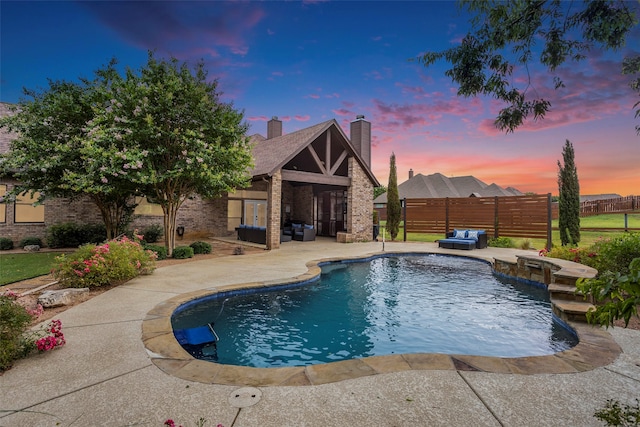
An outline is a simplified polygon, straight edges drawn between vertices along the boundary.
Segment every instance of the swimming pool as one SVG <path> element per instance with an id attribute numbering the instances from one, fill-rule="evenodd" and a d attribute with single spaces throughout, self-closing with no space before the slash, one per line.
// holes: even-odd
<path id="1" fill-rule="evenodd" d="M 485 356 L 516 357 L 552 354 L 573 347 L 577 342 L 575 335 L 553 318 L 546 290 L 529 285 L 495 278 L 489 264 L 477 260 L 439 255 L 419 255 L 415 256 L 383 256 L 360 262 L 325 263 L 319 280 L 300 285 L 216 295 L 191 302 L 178 308 L 172 317 L 173 329 L 191 328 L 212 322 L 220 338 L 215 352 L 200 357 L 226 364 L 261 367 L 300 366 L 378 355 L 416 353 L 464 354 Z"/>

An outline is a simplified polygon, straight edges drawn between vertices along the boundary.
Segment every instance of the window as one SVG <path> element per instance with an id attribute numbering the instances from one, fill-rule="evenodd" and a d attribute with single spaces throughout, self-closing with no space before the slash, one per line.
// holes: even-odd
<path id="1" fill-rule="evenodd" d="M 149 216 L 164 216 L 163 210 L 161 205 L 153 203 L 150 203 L 146 197 L 136 197 L 136 201 L 137 205 L 134 211 L 134 215 Z"/>
<path id="2" fill-rule="evenodd" d="M 234 231 L 236 227 L 240 225 L 242 221 L 242 200 L 228 200 L 227 226 L 227 231 Z"/>
<path id="3" fill-rule="evenodd" d="M 15 223 L 44 223 L 44 204 L 34 205 L 38 200 L 40 195 L 37 191 L 32 195 L 29 191 L 21 194 L 16 198 L 15 205 Z"/>
<path id="4" fill-rule="evenodd" d="M 5 223 L 6 221 L 6 203 L 4 202 L 4 198 L 6 194 L 7 189 L 7 185 L 0 185 L 0 223 Z"/>

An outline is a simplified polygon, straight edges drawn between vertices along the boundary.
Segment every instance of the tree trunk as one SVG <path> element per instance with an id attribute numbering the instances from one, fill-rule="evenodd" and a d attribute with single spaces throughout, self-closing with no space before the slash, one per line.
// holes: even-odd
<path id="1" fill-rule="evenodd" d="M 105 227 L 107 240 L 113 239 L 127 230 L 123 230 L 127 225 L 135 208 L 136 204 L 129 204 L 130 197 L 128 198 L 113 200 L 107 199 L 99 195 L 95 195 L 91 197 L 100 211 Z"/>
<path id="2" fill-rule="evenodd" d="M 179 208 L 181 204 L 179 201 L 173 201 L 173 200 L 168 203 L 166 207 L 163 205 L 164 215 L 164 232 L 165 246 L 167 250 L 167 257 L 171 258 L 175 247 L 176 222 L 177 218 L 177 213 Z"/>
<path id="3" fill-rule="evenodd" d="M 108 203 L 105 203 L 101 198 L 97 197 L 93 197 L 94 202 L 100 211 L 105 226 L 106 232 L 106 236 L 107 240 L 114 239 L 117 226 L 117 222 L 114 224 L 110 207 Z"/>

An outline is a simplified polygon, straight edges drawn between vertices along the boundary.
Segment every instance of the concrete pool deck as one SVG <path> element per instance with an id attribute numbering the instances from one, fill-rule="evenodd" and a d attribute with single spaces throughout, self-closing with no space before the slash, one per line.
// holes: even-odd
<path id="1" fill-rule="evenodd" d="M 584 355 L 605 361 L 579 370 L 581 359 L 565 364 L 574 368 L 556 373 L 548 362 L 527 364 L 527 374 L 514 373 L 514 369 L 485 372 L 468 369 L 478 364 L 467 359 L 467 363 L 450 366 L 425 365 L 385 371 L 387 363 L 378 363 L 375 375 L 341 378 L 302 387 L 290 385 L 270 386 L 250 381 L 227 384 L 208 384 L 201 381 L 210 374 L 201 365 L 178 358 L 166 358 L 167 345 L 158 344 L 156 353 L 149 340 L 166 335 L 162 321 L 161 308 L 197 294 L 243 283 L 281 281 L 308 274 L 307 262 L 327 258 L 354 257 L 381 252 L 383 243 L 338 244 L 330 240 L 319 239 L 315 242 L 286 242 L 280 250 L 191 262 L 157 269 L 152 275 L 140 277 L 70 309 L 56 317 L 62 320 L 67 345 L 58 350 L 21 360 L 0 378 L 0 426 L 116 426 L 137 425 L 160 426 L 169 417 L 185 427 L 192 426 L 200 416 L 210 421 L 206 425 L 243 426 L 413 426 L 417 425 L 476 426 L 603 426 L 592 414 L 612 398 L 631 405 L 640 394 L 640 331 L 617 328 L 606 331 L 586 326 L 594 337 Z M 424 252 L 456 254 L 490 260 L 530 252 L 493 248 L 469 251 L 439 249 L 435 243 L 387 243 L 385 252 Z M 353 371 L 328 364 L 324 370 L 335 376 Z M 434 363 L 442 363 L 443 355 L 426 355 Z M 187 372 L 195 381 L 184 379 Z"/>

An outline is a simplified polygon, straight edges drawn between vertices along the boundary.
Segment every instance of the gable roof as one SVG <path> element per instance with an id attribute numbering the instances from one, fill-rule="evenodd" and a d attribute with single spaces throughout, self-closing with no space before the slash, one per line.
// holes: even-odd
<path id="1" fill-rule="evenodd" d="M 505 189 L 495 184 L 488 185 L 482 181 L 472 176 L 466 176 L 449 178 L 439 173 L 435 173 L 427 176 L 418 174 L 398 186 L 398 191 L 400 199 L 407 198 L 424 198 L 467 197 L 473 196 L 478 197 L 508 196 L 523 195 L 520 191 L 510 187 Z M 387 203 L 387 194 L 385 193 L 375 198 L 374 203 Z"/>
<path id="2" fill-rule="evenodd" d="M 265 139 L 262 135 L 256 134 L 250 137 L 251 142 L 255 144 L 253 149 L 254 167 L 250 174 L 254 177 L 263 176 L 271 176 L 304 150 L 308 146 L 324 133 L 328 131 L 335 131 L 341 141 L 350 155 L 355 158 L 375 186 L 380 184 L 364 161 L 355 149 L 334 118 L 327 121 L 287 134 L 269 139 Z"/>

